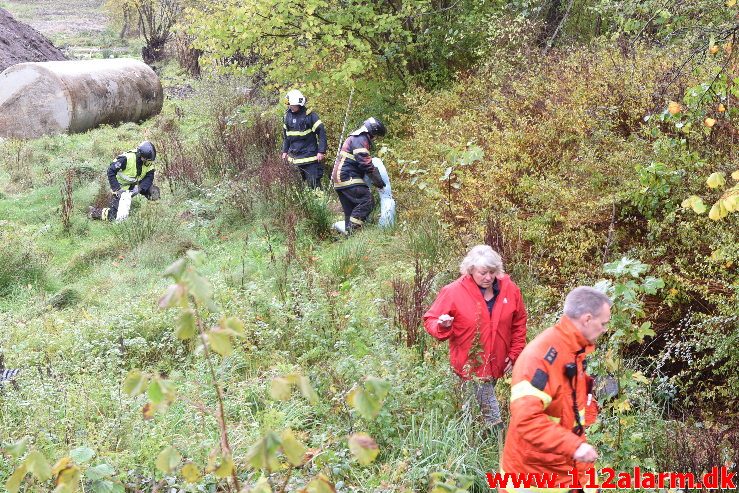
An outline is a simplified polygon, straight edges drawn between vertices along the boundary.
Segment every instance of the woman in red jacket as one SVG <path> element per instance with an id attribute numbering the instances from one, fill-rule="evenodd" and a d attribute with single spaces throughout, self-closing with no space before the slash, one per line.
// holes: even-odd
<path id="1" fill-rule="evenodd" d="M 527 316 L 520 289 L 504 272 L 501 256 L 488 245 L 479 245 L 472 248 L 460 264 L 460 278 L 442 288 L 437 298 L 424 316 L 424 325 L 427 333 L 440 340 L 449 340 L 450 364 L 459 377 L 473 387 L 487 427 L 502 427 L 499 407 L 495 394 L 495 381 L 513 368 L 513 364 L 526 344 L 526 328 Z"/>

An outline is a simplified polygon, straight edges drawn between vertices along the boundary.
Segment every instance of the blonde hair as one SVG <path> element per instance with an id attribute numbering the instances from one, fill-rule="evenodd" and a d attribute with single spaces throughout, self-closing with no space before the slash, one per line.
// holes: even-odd
<path id="1" fill-rule="evenodd" d="M 460 263 L 460 272 L 462 275 L 471 274 L 472 268 L 486 268 L 498 274 L 504 274 L 503 262 L 501 256 L 488 245 L 477 245 L 472 248 Z"/>

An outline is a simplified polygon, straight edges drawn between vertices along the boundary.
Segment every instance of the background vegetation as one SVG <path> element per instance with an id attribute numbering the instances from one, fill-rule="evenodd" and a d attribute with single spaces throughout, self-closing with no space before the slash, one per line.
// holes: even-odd
<path id="1" fill-rule="evenodd" d="M 85 134 L 0 143 L 0 320 L 4 366 L 22 369 L 17 384 L 2 387 L 0 480 L 10 490 L 162 491 L 487 491 L 484 473 L 497 468 L 498 442 L 483 436 L 472 414 L 465 409 L 448 364 L 445 345 L 434 342 L 420 329 L 419 318 L 442 284 L 454 279 L 458 259 L 474 244 L 486 242 L 503 254 L 507 270 L 522 289 L 530 317 L 529 338 L 556 321 L 564 293 L 576 285 L 598 283 L 618 300 L 611 331 L 588 367 L 594 374 L 615 377 L 619 394 L 603 401 L 601 421 L 589 434 L 607 466 L 702 472 L 715 465 L 739 463 L 737 339 L 739 328 L 738 166 L 735 148 L 737 108 L 736 2 L 587 1 L 355 1 L 149 2 L 107 2 L 109 22 L 101 33 L 85 34 L 84 43 L 106 48 L 89 56 L 142 55 L 160 72 L 168 96 L 162 114 L 148 122 L 95 129 Z M 370 228 L 346 240 L 333 237 L 329 226 L 342 215 L 332 191 L 310 194 L 278 159 L 282 91 L 301 87 L 327 126 L 332 147 L 338 143 L 351 93 L 347 131 L 371 114 L 386 120 L 391 133 L 377 150 L 389 168 L 400 213 L 392 230 Z M 107 185 L 100 178 L 111 158 L 146 137 L 157 144 L 162 202 L 137 202 L 130 222 L 110 225 L 85 219 L 86 206 L 106 201 Z M 4 7 L 23 15 L 21 4 L 6 1 Z M 503 403 L 510 388 L 502 381 L 497 388 Z"/>

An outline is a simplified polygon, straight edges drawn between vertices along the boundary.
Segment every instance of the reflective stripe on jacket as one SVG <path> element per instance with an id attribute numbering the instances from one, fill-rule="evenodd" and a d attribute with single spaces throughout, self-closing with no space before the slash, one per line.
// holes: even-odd
<path id="1" fill-rule="evenodd" d="M 506 356 L 514 363 L 525 347 L 527 315 L 520 290 L 507 274 L 498 278 L 499 290 L 491 315 L 478 286 L 470 275 L 466 275 L 443 287 L 433 304 L 424 315 L 424 327 L 429 334 L 440 340 L 449 340 L 449 353 L 450 363 L 456 373 L 464 379 L 469 379 L 473 374 L 480 378 L 500 378 L 503 374 L 506 364 Z M 454 319 L 451 328 L 445 329 L 438 324 L 438 318 L 444 314 L 451 315 Z M 480 352 L 473 357 L 469 354 L 474 345 L 480 348 Z"/>
<path id="2" fill-rule="evenodd" d="M 288 154 L 288 159 L 292 164 L 303 165 L 317 161 L 317 153 L 326 154 L 327 144 L 325 127 L 316 113 L 301 106 L 300 112 L 294 113 L 288 109 L 284 115 L 283 128 L 283 144 L 282 151 Z"/>
<path id="3" fill-rule="evenodd" d="M 352 134 L 345 140 L 333 168 L 331 178 L 335 188 L 337 189 L 360 185 L 366 186 L 364 179 L 365 175 L 374 173 L 375 170 L 370 153 L 372 143 L 367 132 L 356 135 Z"/>
<path id="4" fill-rule="evenodd" d="M 118 156 L 111 164 L 108 170 L 108 177 L 112 190 L 117 190 L 123 187 L 131 187 L 139 183 L 146 178 L 149 173 L 155 170 L 154 163 L 138 158 L 135 149 Z M 152 175 L 151 181 L 154 180 Z"/>
<path id="5" fill-rule="evenodd" d="M 584 471 L 593 464 L 575 462 L 572 457 L 577 448 L 586 441 L 585 436 L 576 434 L 577 424 L 573 403 L 573 385 L 576 389 L 576 397 L 581 424 L 585 425 L 585 410 L 588 403 L 587 387 L 588 377 L 584 370 L 583 361 L 586 355 L 594 350 L 594 346 L 587 341 L 568 317 L 564 316 L 557 324 L 545 330 L 527 345 L 519 357 L 513 369 L 510 405 L 511 419 L 506 438 L 500 469 L 510 473 L 557 473 L 559 483 L 565 486 L 571 483 L 570 471 L 575 465 L 580 473 L 580 481 L 583 485 L 588 483 Z M 565 366 L 569 363 L 576 363 L 577 375 L 574 379 L 567 378 Z M 540 489 L 535 491 L 547 493 L 560 493 L 560 488 Z M 514 488 L 505 488 L 508 493 L 522 492 Z M 595 402 L 591 396 L 591 405 Z"/>

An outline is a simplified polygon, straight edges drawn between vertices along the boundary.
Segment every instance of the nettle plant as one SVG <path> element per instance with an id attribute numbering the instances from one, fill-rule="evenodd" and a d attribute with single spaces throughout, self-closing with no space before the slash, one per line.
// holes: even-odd
<path id="1" fill-rule="evenodd" d="M 637 465 L 655 467 L 654 459 L 649 456 L 650 441 L 646 435 L 648 424 L 633 401 L 635 396 L 641 395 L 650 381 L 641 371 L 630 368 L 625 359 L 625 350 L 630 346 L 643 343 L 646 338 L 655 336 L 651 322 L 645 321 L 644 300 L 644 295 L 654 295 L 665 286 L 661 279 L 645 275 L 650 267 L 638 261 L 624 257 L 617 261 L 605 264 L 604 271 L 609 278 L 598 283 L 595 287 L 608 294 L 613 303 L 608 334 L 603 336 L 605 344 L 600 343 L 598 351 L 603 356 L 587 366 L 590 373 L 601 376 L 614 376 L 617 389 L 615 397 L 606 402 L 600 402 L 601 409 L 598 423 L 592 426 L 589 432 L 603 448 L 605 462 L 622 467 Z"/>
<path id="2" fill-rule="evenodd" d="M 211 286 L 198 270 L 204 259 L 200 252 L 188 251 L 186 257 L 172 264 L 164 274 L 174 280 L 158 303 L 162 309 L 176 308 L 180 311 L 175 331 L 176 337 L 182 340 L 196 339 L 208 369 L 217 400 L 217 409 L 211 409 L 187 396 L 182 396 L 182 400 L 193 405 L 200 411 L 215 417 L 220 433 L 220 444 L 210 452 L 207 464 L 201 465 L 184 459 L 174 446 L 165 447 L 156 458 L 156 467 L 165 474 L 176 474 L 189 484 L 196 484 L 208 480 L 207 475 L 211 475 L 210 480 L 223 480 L 226 491 L 262 493 L 287 491 L 289 481 L 295 469 L 306 466 L 313 456 L 292 430 L 267 431 L 250 447 L 245 456 L 245 464 L 239 464 L 235 459 L 230 443 L 224 408 L 224 395 L 215 371 L 217 355 L 227 357 L 233 353 L 235 340 L 244 337 L 244 324 L 236 318 L 222 316 L 216 325 L 208 328 L 206 322 L 217 313 Z M 130 397 L 145 393 L 149 398 L 142 410 L 144 417 L 149 417 L 158 411 L 164 411 L 177 397 L 174 384 L 157 375 L 131 370 L 123 384 L 123 389 Z M 377 416 L 389 391 L 389 383 L 369 376 L 363 383 L 357 385 L 348 393 L 347 402 L 364 418 L 370 420 Z M 270 388 L 270 396 L 276 400 L 290 400 L 296 389 L 311 405 L 317 405 L 319 398 L 308 378 L 296 373 L 274 378 Z M 372 464 L 380 451 L 374 439 L 365 433 L 356 433 L 348 437 L 348 448 L 361 465 Z M 334 492 L 334 486 L 326 475 L 320 473 L 301 490 L 310 493 Z M 247 468 L 261 475 L 252 487 L 242 486 L 239 471 Z M 278 486 L 273 472 L 281 472 Z"/>

